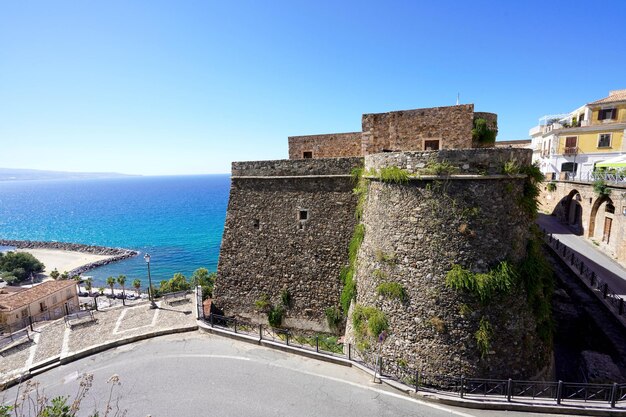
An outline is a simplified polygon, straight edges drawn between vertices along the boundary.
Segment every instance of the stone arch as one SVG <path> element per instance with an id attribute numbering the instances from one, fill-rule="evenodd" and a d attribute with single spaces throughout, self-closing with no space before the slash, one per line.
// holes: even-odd
<path id="1" fill-rule="evenodd" d="M 594 203 L 590 214 L 589 225 L 588 237 L 593 238 L 596 234 L 596 221 L 598 212 L 605 212 L 613 214 L 615 210 L 614 202 L 607 195 L 603 195 L 598 197 Z M 605 205 L 604 210 L 600 210 L 603 204 L 607 204 Z"/>
<path id="2" fill-rule="evenodd" d="M 582 221 L 583 215 L 582 202 L 582 198 L 578 190 L 572 189 L 566 198 L 565 202 L 564 219 L 566 223 L 572 226 L 578 234 L 583 234 L 583 226 Z"/>

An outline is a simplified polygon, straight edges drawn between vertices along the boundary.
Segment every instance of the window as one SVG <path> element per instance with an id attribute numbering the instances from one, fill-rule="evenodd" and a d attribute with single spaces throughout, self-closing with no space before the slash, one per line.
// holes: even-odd
<path id="1" fill-rule="evenodd" d="M 439 140 L 425 140 L 424 143 L 424 150 L 439 150 Z"/>
<path id="2" fill-rule="evenodd" d="M 260 223 L 259 219 L 254 219 L 253 221 L 253 225 L 254 229 L 259 230 L 260 228 Z"/>
<path id="3" fill-rule="evenodd" d="M 569 136 L 571 137 L 566 137 L 566 141 L 565 144 L 566 148 L 573 148 L 577 146 L 577 137 L 575 136 Z"/>
<path id="4" fill-rule="evenodd" d="M 611 109 L 601 109 L 599 112 L 598 116 L 598 120 L 611 120 L 616 119 L 617 113 L 617 109 L 613 108 L 609 108 Z"/>
<path id="5" fill-rule="evenodd" d="M 577 170 L 577 163 L 570 162 L 566 162 L 561 165 L 561 171 L 564 172 L 576 172 Z"/>
<path id="6" fill-rule="evenodd" d="M 298 218 L 300 221 L 304 221 L 308 220 L 308 210 L 299 210 L 299 213 Z"/>
<path id="7" fill-rule="evenodd" d="M 598 148 L 602 148 L 605 147 L 607 148 L 611 146 L 611 134 L 607 133 L 603 133 L 605 134 L 599 134 L 598 144 Z"/>
<path id="8" fill-rule="evenodd" d="M 313 154 L 312 151 L 304 151 L 303 154 L 303 159 L 311 159 L 313 158 Z"/>

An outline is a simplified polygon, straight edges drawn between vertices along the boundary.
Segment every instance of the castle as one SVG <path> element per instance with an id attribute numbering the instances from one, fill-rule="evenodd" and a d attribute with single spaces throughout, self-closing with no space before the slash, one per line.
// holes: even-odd
<path id="1" fill-rule="evenodd" d="M 532 219 L 520 201 L 526 190 L 528 178 L 518 169 L 530 165 L 532 151 L 525 149 L 498 149 L 475 133 L 480 123 L 496 137 L 497 115 L 490 113 L 475 113 L 473 104 L 362 115 L 362 132 L 289 137 L 289 160 L 233 162 L 230 195 L 214 293 L 214 304 L 226 313 L 266 324 L 268 311 L 280 310 L 282 326 L 305 331 L 344 334 L 347 341 L 355 344 L 364 358 L 374 353 L 376 322 L 391 334 L 382 347 L 382 356 L 392 363 L 405 364 L 428 373 L 530 378 L 546 371 L 550 356 L 549 342 L 538 337 L 539 323 L 525 289 L 519 285 L 498 298 L 498 303 L 484 304 L 470 294 L 451 287 L 447 280 L 451 270 L 487 275 L 505 260 L 518 263 L 526 257 Z M 401 178 L 389 180 L 384 173 L 397 173 Z M 342 302 L 347 320 L 340 320 Z M 478 338 L 483 331 L 487 343 Z"/>

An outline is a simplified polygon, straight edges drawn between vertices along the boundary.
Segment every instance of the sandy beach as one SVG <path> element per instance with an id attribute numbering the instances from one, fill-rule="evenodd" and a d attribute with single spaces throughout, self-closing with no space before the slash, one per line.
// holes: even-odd
<path id="1" fill-rule="evenodd" d="M 48 279 L 50 272 L 56 268 L 60 273 L 71 270 L 90 263 L 111 258 L 111 256 L 90 254 L 81 252 L 52 249 L 17 249 L 17 252 L 26 252 L 31 254 L 34 256 L 46 266 L 43 274 Z"/>

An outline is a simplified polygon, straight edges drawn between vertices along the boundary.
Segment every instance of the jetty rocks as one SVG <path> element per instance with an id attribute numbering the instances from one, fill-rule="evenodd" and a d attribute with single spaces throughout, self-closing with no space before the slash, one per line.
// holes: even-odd
<path id="1" fill-rule="evenodd" d="M 67 272 L 71 275 L 78 275 L 98 267 L 136 256 L 140 253 L 134 250 L 123 248 L 115 248 L 93 245 L 79 244 L 75 243 L 59 242 L 30 241 L 26 240 L 6 240 L 0 239 L 0 246 L 5 246 L 14 247 L 20 249 L 50 249 L 72 251 L 97 255 L 108 256 L 108 258 L 99 260 L 74 269 Z"/>

